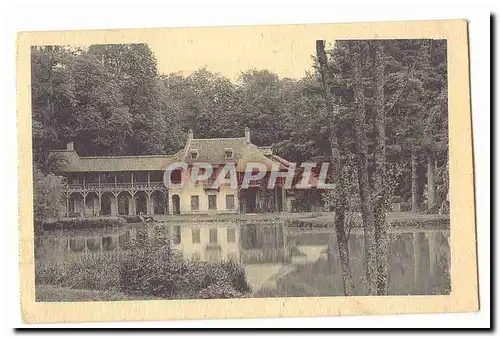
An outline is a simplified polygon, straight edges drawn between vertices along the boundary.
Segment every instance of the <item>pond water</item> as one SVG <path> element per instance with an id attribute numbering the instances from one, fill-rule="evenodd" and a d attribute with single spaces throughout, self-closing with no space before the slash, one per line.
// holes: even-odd
<path id="1" fill-rule="evenodd" d="M 211 262 L 230 259 L 244 264 L 254 297 L 343 296 L 343 286 L 335 230 L 331 228 L 321 229 L 302 229 L 289 227 L 281 223 L 267 224 L 258 224 L 222 222 L 193 223 L 163 223 L 164 230 L 172 235 L 175 246 L 185 257 Z M 449 238 L 449 230 L 396 229 L 391 231 L 389 295 L 449 294 L 451 289 L 449 270 L 450 259 Z M 151 238 L 151 226 L 137 225 L 128 225 L 117 229 L 67 231 L 54 231 L 38 237 L 35 244 L 35 259 L 46 260 L 62 260 L 81 255 L 116 255 L 125 252 L 130 239 Z M 362 229 L 353 229 L 349 236 L 350 264 L 355 285 L 354 294 L 365 295 L 364 281 L 363 236 Z"/>

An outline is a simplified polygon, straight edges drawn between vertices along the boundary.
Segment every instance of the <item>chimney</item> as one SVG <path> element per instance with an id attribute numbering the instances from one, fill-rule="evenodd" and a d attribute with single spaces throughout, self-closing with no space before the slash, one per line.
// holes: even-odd
<path id="1" fill-rule="evenodd" d="M 250 130 L 247 126 L 245 129 L 245 138 L 247 143 L 251 143 L 250 136 Z"/>
<path id="2" fill-rule="evenodd" d="M 73 151 L 74 151 L 74 144 L 73 142 L 69 142 L 68 144 L 67 142 L 66 150 Z"/>
<path id="3" fill-rule="evenodd" d="M 188 134 L 188 141 L 193 139 L 193 130 L 191 129 L 189 129 Z"/>

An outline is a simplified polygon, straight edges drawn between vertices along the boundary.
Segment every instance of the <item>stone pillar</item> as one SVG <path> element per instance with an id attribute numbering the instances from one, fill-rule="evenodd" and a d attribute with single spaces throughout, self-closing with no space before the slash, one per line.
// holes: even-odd
<path id="1" fill-rule="evenodd" d="M 153 215 L 154 213 L 154 200 L 152 194 L 153 193 L 147 193 L 147 214 L 149 215 Z"/>
<path id="2" fill-rule="evenodd" d="M 69 217 L 69 193 L 66 193 L 66 217 Z"/>
<path id="3" fill-rule="evenodd" d="M 274 191 L 275 207 L 275 212 L 279 212 L 279 205 L 278 196 L 278 192 L 280 188 L 276 185 Z"/>
<path id="4" fill-rule="evenodd" d="M 169 215 L 173 215 L 174 211 L 174 203 L 172 201 L 172 195 L 171 197 L 169 193 L 167 196 L 168 206 L 168 213 Z"/>
<path id="5" fill-rule="evenodd" d="M 131 194 L 132 198 L 128 200 L 129 206 L 129 215 L 135 215 L 136 213 L 136 207 L 135 198 L 135 194 Z"/>
<path id="6" fill-rule="evenodd" d="M 97 214 L 99 217 L 101 213 L 102 199 L 102 193 L 98 193 L 98 201 Z"/>
<path id="7" fill-rule="evenodd" d="M 286 191 L 284 187 L 281 188 L 282 198 L 282 212 L 287 212 L 287 206 Z"/>
<path id="8" fill-rule="evenodd" d="M 83 206 L 81 215 L 84 217 L 86 216 L 86 198 L 87 194 L 85 193 L 83 193 Z"/>
<path id="9" fill-rule="evenodd" d="M 111 199 L 111 215 L 115 215 L 114 216 L 118 215 L 118 195 L 116 194 L 114 194 L 114 199 Z"/>

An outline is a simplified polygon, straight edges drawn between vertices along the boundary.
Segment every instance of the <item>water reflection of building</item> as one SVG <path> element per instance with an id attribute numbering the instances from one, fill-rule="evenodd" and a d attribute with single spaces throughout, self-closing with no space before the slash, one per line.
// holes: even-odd
<path id="1" fill-rule="evenodd" d="M 127 250 L 131 239 L 135 237 L 135 231 L 132 229 L 127 229 L 118 233 L 94 234 L 82 235 L 76 234 L 74 235 L 62 234 L 47 236 L 40 236 L 36 238 L 35 249 L 35 255 L 50 259 L 65 259 L 69 256 L 95 254 L 113 254 L 123 252 Z"/>
<path id="2" fill-rule="evenodd" d="M 239 247 L 240 239 L 240 233 L 237 228 L 236 224 L 226 223 L 222 225 L 215 223 L 203 223 L 188 226 L 182 225 L 174 225 L 174 242 L 176 246 L 183 254 L 187 258 L 195 259 L 199 260 L 212 262 L 231 259 L 235 261 L 240 261 L 240 255 Z"/>
<path id="3" fill-rule="evenodd" d="M 192 225 L 172 225 L 174 242 L 179 250 L 183 253 L 185 257 L 205 261 L 232 260 L 246 264 L 284 262 L 287 258 L 287 249 L 283 224 L 262 225 L 242 224 L 226 222 L 222 223 L 210 223 L 199 223 Z"/>
<path id="4" fill-rule="evenodd" d="M 249 280 L 256 291 L 262 287 L 283 289 L 275 294 L 283 296 L 300 295 L 315 295 L 322 296 L 341 295 L 343 291 L 341 270 L 336 237 L 333 229 L 317 230 L 291 229 L 280 223 L 274 224 L 246 224 L 227 222 L 201 222 L 195 224 L 177 223 L 164 223 L 163 230 L 170 235 L 176 248 L 182 252 L 185 258 L 212 262 L 232 259 L 245 265 Z M 389 293 L 394 295 L 415 294 L 445 294 L 450 292 L 449 266 L 450 262 L 449 231 L 435 230 L 393 230 L 391 234 Z M 131 240 L 152 240 L 155 231 L 153 227 L 134 226 L 127 229 L 120 229 L 115 233 L 105 233 L 41 236 L 36 239 L 37 257 L 44 254 L 47 259 L 63 259 L 71 255 L 113 255 L 125 252 Z M 349 239 L 350 265 L 355 286 L 355 294 L 364 295 L 364 237 L 361 229 L 352 229 Z"/>
<path id="5" fill-rule="evenodd" d="M 243 224 L 227 222 L 220 223 L 212 222 L 201 222 L 193 224 L 179 224 L 165 223 L 161 226 L 165 234 L 169 234 L 175 246 L 186 258 L 212 262 L 224 260 L 231 260 L 247 264 L 287 262 L 288 258 L 288 251 L 285 227 L 281 224 L 258 225 L 252 224 Z M 41 237 L 37 246 L 41 248 L 45 247 L 53 254 L 77 254 L 118 252 L 126 249 L 130 240 L 150 240 L 154 235 L 152 227 L 136 226 L 127 229 L 123 229 L 116 233 L 107 234 L 60 236 Z"/>

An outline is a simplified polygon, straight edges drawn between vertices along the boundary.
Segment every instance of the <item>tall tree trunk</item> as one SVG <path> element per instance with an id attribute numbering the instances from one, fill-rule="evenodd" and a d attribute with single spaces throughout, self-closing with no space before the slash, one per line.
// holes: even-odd
<path id="1" fill-rule="evenodd" d="M 378 295 L 385 295 L 388 291 L 388 274 L 389 236 L 388 231 L 390 226 L 388 218 L 389 199 L 388 188 L 384 178 L 386 173 L 386 154 L 385 149 L 386 145 L 384 99 L 384 71 L 383 48 L 381 41 L 376 40 L 372 42 L 373 52 L 373 62 L 374 84 L 375 88 L 374 92 L 375 114 L 374 122 L 375 130 L 375 150 L 374 157 L 375 161 L 374 180 L 374 216 L 376 236 L 377 255 L 377 275 L 378 277 L 377 290 Z"/>
<path id="2" fill-rule="evenodd" d="M 362 78 L 361 73 L 361 54 L 359 41 L 349 41 L 351 59 L 352 75 L 352 83 L 354 95 L 354 103 L 355 109 L 354 126 L 357 144 L 357 157 L 359 192 L 361 203 L 361 208 L 364 231 L 365 259 L 367 286 L 367 295 L 375 295 L 377 292 L 377 272 L 376 249 L 376 239 L 372 198 L 371 200 L 368 172 L 368 150 L 365 123 L 365 107 Z"/>
<path id="3" fill-rule="evenodd" d="M 436 202 L 436 197 L 435 178 L 436 160 L 434 156 L 430 155 L 428 156 L 427 167 L 427 184 L 428 206 L 427 204 L 428 210 L 432 208 Z"/>
<path id="4" fill-rule="evenodd" d="M 334 223 L 335 227 L 340 259 L 344 289 L 344 294 L 348 296 L 352 295 L 353 289 L 352 274 L 350 268 L 350 258 L 348 246 L 348 239 L 345 229 L 345 221 L 346 205 L 347 201 L 345 176 L 343 172 L 344 161 L 341 155 L 341 150 L 336 133 L 336 128 L 338 124 L 336 120 L 330 92 L 329 77 L 329 73 L 327 67 L 327 61 L 324 44 L 324 40 L 317 40 L 316 43 L 318 61 L 320 66 L 319 69 L 322 81 L 322 85 L 324 90 L 325 101 L 328 112 L 332 115 L 331 119 L 333 123 L 331 123 L 330 140 L 332 155 L 331 163 L 333 176 L 337 183 L 335 190 L 336 194 L 335 199 L 335 214 Z"/>
<path id="5" fill-rule="evenodd" d="M 411 154 L 411 184 L 412 200 L 411 205 L 412 203 L 412 212 L 417 212 L 419 211 L 418 204 L 418 187 L 417 166 L 417 161 L 416 152 L 414 148 L 415 147 L 412 147 Z"/>
<path id="6" fill-rule="evenodd" d="M 443 193 L 442 191 L 443 199 L 439 210 L 439 214 L 449 214 L 450 212 L 449 199 L 449 155 L 447 155 L 447 159 L 446 159 L 444 176 L 443 181 Z"/>
<path id="7" fill-rule="evenodd" d="M 341 145 L 338 138 L 335 136 L 331 139 L 332 149 L 332 171 L 337 182 L 336 192 L 336 202 L 334 223 L 339 251 L 344 289 L 344 294 L 348 296 L 352 295 L 354 286 L 352 280 L 352 275 L 350 267 L 350 257 L 348 243 L 348 238 L 345 227 L 346 221 L 347 202 L 346 187 L 347 187 L 346 176 L 343 170 L 345 164 L 345 160 L 338 149 L 343 149 L 343 145 Z"/>

